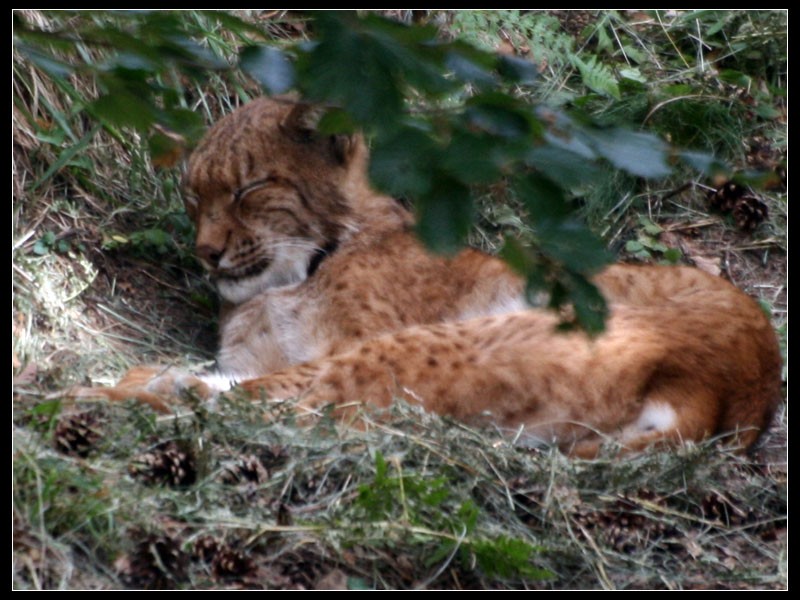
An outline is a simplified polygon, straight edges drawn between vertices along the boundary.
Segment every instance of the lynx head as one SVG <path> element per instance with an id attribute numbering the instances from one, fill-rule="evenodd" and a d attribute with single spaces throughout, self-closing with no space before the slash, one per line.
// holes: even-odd
<path id="1" fill-rule="evenodd" d="M 265 289 L 291 285 L 306 279 L 325 254 L 337 246 L 355 227 L 353 199 L 369 190 L 366 172 L 367 151 L 360 136 L 325 136 L 313 128 L 319 111 L 306 104 L 285 100 L 261 98 L 245 105 L 224 118 L 211 128 L 190 158 L 185 180 L 187 212 L 196 225 L 196 254 L 215 280 L 223 299 L 236 304 L 246 301 Z"/>

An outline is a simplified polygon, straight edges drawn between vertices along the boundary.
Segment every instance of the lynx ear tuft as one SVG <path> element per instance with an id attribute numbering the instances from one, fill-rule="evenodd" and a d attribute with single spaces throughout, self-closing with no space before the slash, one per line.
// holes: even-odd
<path id="1" fill-rule="evenodd" d="M 301 102 L 297 102 L 283 121 L 280 128 L 293 139 L 299 142 L 307 142 L 312 140 L 317 134 L 318 125 L 326 110 L 323 106 Z"/>
<path id="2" fill-rule="evenodd" d="M 326 143 L 333 159 L 340 164 L 345 164 L 349 162 L 358 144 L 357 140 L 359 136 L 342 134 L 326 136 L 319 133 L 318 128 L 319 123 L 326 112 L 326 108 L 322 106 L 298 101 L 281 124 L 282 131 L 296 142 L 305 144 L 315 142 Z"/>

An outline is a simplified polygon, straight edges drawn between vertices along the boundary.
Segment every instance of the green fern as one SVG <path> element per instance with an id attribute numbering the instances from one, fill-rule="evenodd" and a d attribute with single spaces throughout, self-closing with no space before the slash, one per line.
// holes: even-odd
<path id="1" fill-rule="evenodd" d="M 564 32 L 558 19 L 544 11 L 535 11 L 523 14 L 515 10 L 503 11 L 456 11 L 453 15 L 453 25 L 462 37 L 485 46 L 496 45 L 501 36 L 509 40 L 517 47 L 527 47 L 528 56 L 535 62 L 546 68 L 550 75 L 560 81 L 571 67 L 578 70 L 583 85 L 595 93 L 617 100 L 622 99 L 618 79 L 611 67 L 600 61 L 596 55 L 579 54 L 575 47 L 575 38 Z M 600 48 L 604 48 L 611 54 L 614 44 L 600 22 L 596 28 Z"/>
<path id="2" fill-rule="evenodd" d="M 574 55 L 574 41 L 573 37 L 563 32 L 559 20 L 550 15 L 539 13 L 529 13 L 522 22 L 524 26 L 523 32 L 530 48 L 530 53 L 535 63 L 544 61 L 550 66 L 557 70 L 568 65 L 570 57 Z"/>
<path id="3" fill-rule="evenodd" d="M 518 10 L 505 10 L 501 11 L 454 11 L 452 16 L 454 29 L 459 32 L 461 38 L 492 50 L 496 48 L 498 41 L 504 37 L 519 47 L 527 46 L 529 56 L 534 62 L 547 65 L 555 70 L 569 64 L 569 58 L 574 52 L 574 39 L 563 31 L 557 18 L 544 12 L 536 11 L 523 14 Z"/>
<path id="4" fill-rule="evenodd" d="M 596 57 L 592 55 L 586 62 L 576 55 L 572 55 L 570 59 L 572 63 L 579 71 L 581 75 L 583 83 L 590 89 L 599 94 L 612 97 L 616 100 L 620 100 L 621 98 L 618 81 L 611 69 L 606 65 L 598 61 Z"/>

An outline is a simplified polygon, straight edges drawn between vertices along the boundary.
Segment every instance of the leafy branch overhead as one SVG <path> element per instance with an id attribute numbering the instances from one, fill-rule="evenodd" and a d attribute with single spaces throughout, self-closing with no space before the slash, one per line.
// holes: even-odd
<path id="1" fill-rule="evenodd" d="M 139 11 L 122 14 L 117 27 L 96 24 L 88 14 L 76 13 L 71 28 L 58 31 L 36 29 L 15 13 L 15 42 L 19 50 L 57 82 L 76 74 L 91 75 L 102 89 L 98 98 L 76 100 L 75 110 L 85 111 L 114 133 L 129 126 L 149 136 L 154 161 L 164 164 L 203 134 L 203 119 L 187 99 L 186 86 L 202 83 L 210 74 L 242 69 L 272 95 L 296 91 L 308 99 L 331 107 L 319 125 L 326 134 L 363 130 L 372 140 L 371 178 L 380 189 L 415 203 L 420 237 L 435 250 L 449 252 L 463 244 L 475 218 L 475 195 L 481 187 L 506 182 L 525 209 L 527 224 L 533 232 L 531 248 L 507 238 L 503 256 L 529 279 L 531 293 L 548 289 L 553 307 L 569 301 L 581 326 L 594 332 L 602 329 L 606 304 L 587 278 L 611 260 L 602 243 L 576 215 L 567 192 L 588 181 L 604 164 L 642 178 L 666 177 L 679 161 L 706 172 L 718 167 L 708 154 L 675 150 L 655 135 L 616 127 L 599 128 L 582 115 L 537 106 L 521 98 L 537 87 L 538 65 L 518 57 L 491 53 L 460 41 L 443 41 L 435 27 L 406 25 L 379 17 L 351 12 L 315 12 L 310 17 L 311 41 L 295 41 L 278 47 L 260 27 L 219 11 L 202 15 L 237 40 L 240 49 L 231 64 L 217 57 L 206 30 L 180 12 Z M 593 81 L 600 81 L 597 64 L 581 63 L 576 67 Z M 102 60 L 93 60 L 85 48 L 101 49 Z M 617 88 L 604 90 L 613 96 L 620 94 Z"/>

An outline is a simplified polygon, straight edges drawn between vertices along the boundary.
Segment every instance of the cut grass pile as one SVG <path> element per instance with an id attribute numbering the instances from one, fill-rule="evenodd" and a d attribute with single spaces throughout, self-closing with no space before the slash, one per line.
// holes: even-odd
<path id="1" fill-rule="evenodd" d="M 618 459 L 613 453 L 594 461 L 570 460 L 557 452 L 521 450 L 493 431 L 479 431 L 402 406 L 364 432 L 337 430 L 324 416 L 315 425 L 299 427 L 275 408 L 271 422 L 264 424 L 262 407 L 233 402 L 212 413 L 199 408 L 168 417 L 157 417 L 139 406 L 95 406 L 61 416 L 53 403 L 18 415 L 15 439 L 15 585 L 19 587 L 252 588 L 568 588 L 661 589 L 780 588 L 785 582 L 786 472 L 778 466 L 727 455 L 712 444 Z"/>

